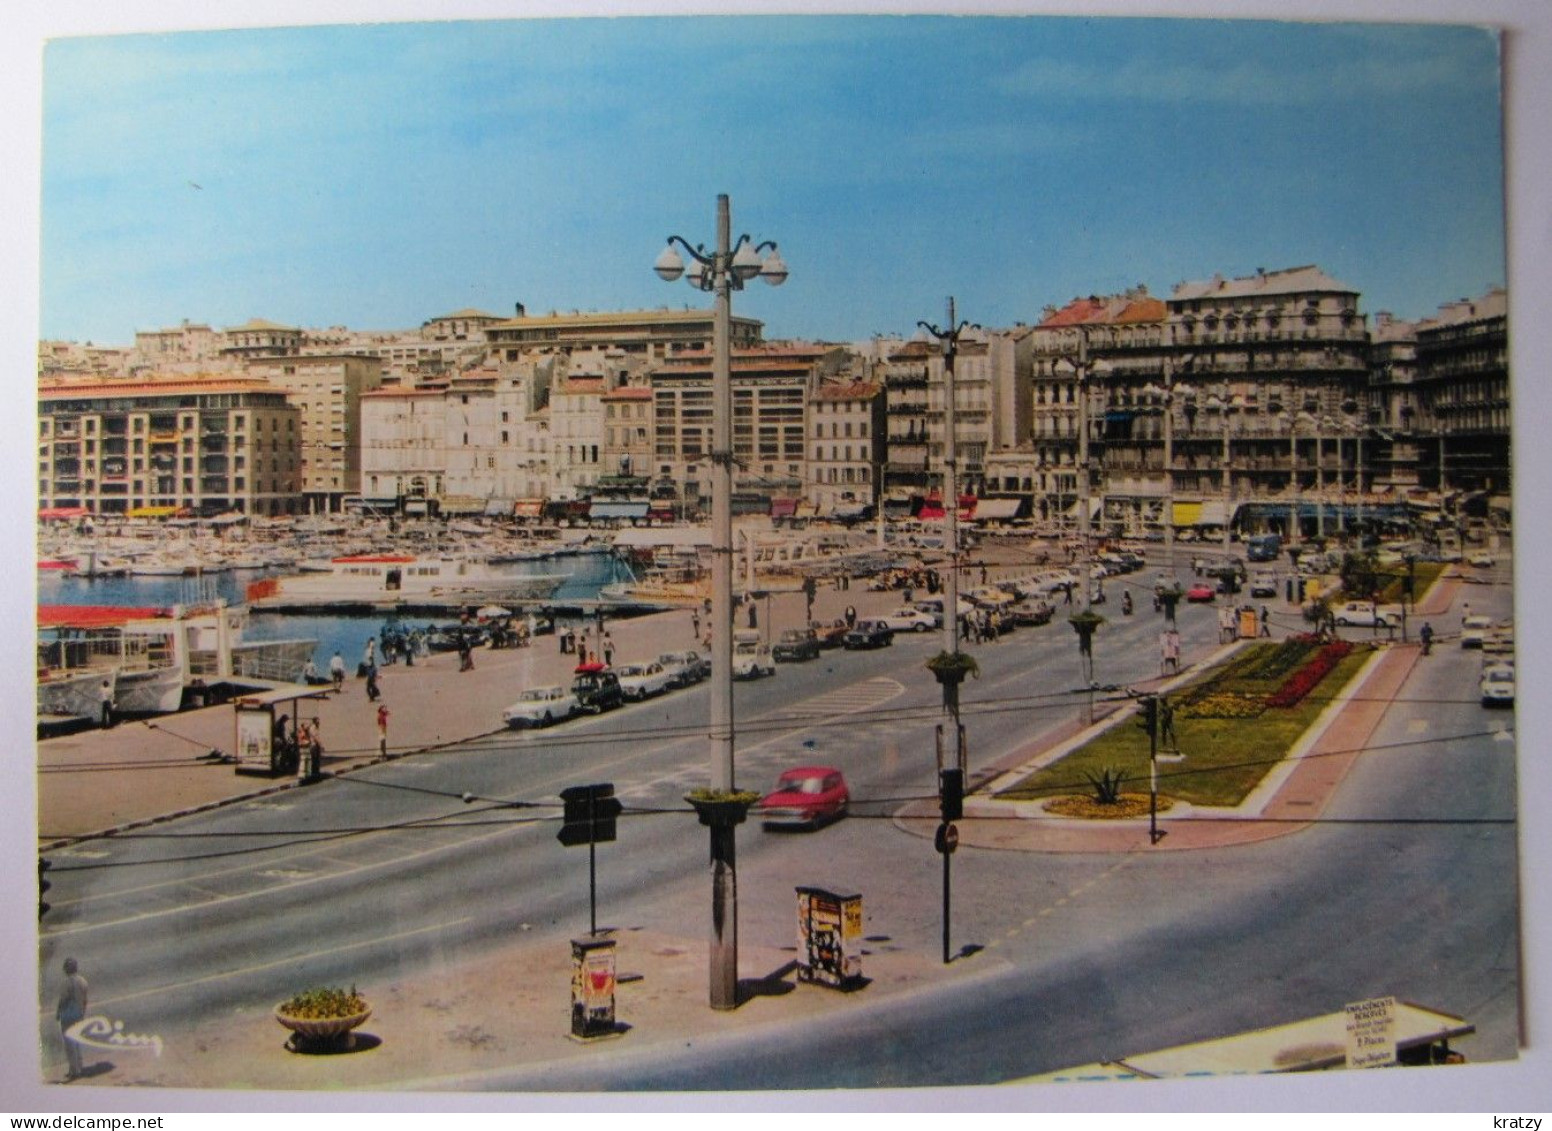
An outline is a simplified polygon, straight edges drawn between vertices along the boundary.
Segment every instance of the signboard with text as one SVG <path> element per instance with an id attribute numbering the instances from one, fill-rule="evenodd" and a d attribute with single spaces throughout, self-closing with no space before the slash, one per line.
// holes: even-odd
<path id="1" fill-rule="evenodd" d="M 1357 1069 L 1390 1066 L 1397 1063 L 1396 1028 L 1396 1000 L 1393 996 L 1348 1003 L 1345 1008 L 1347 1068 Z"/>

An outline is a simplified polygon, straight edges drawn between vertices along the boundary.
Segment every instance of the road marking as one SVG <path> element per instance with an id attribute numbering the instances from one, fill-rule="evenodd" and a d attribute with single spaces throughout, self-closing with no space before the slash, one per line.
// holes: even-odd
<path id="1" fill-rule="evenodd" d="M 1411 735 L 1420 735 L 1426 733 L 1430 726 L 1430 721 L 1426 719 L 1418 718 L 1410 721 L 1407 726 L 1407 733 Z"/>
<path id="2" fill-rule="evenodd" d="M 403 939 L 434 931 L 446 931 L 472 921 L 472 916 L 375 938 L 348 943 L 324 950 L 295 955 L 256 965 L 222 972 L 101 1000 L 99 1005 L 115 1005 L 153 995 L 166 993 L 208 983 L 285 966 L 293 966 L 302 960 L 319 958 Z"/>
<path id="3" fill-rule="evenodd" d="M 891 678 L 877 677 L 803 701 L 795 709 L 813 717 L 798 718 L 776 713 L 752 717 L 744 724 L 792 722 L 795 728 L 738 750 L 740 758 L 748 758 L 810 729 L 879 705 L 904 693 L 904 686 Z M 345 867 L 338 871 L 270 885 L 260 889 L 174 907 L 138 913 L 103 922 L 64 926 L 47 934 L 56 937 L 141 921 L 198 908 L 204 910 L 216 904 L 271 894 L 284 886 L 297 886 L 342 878 L 369 869 L 418 860 L 426 856 L 527 829 L 529 825 L 523 824 L 478 834 L 446 844 Z M 250 865 L 240 865 L 186 877 L 157 881 L 140 886 L 87 895 L 55 904 L 62 907 L 122 898 L 175 885 L 183 887 L 220 876 L 254 871 Z M 704 764 L 685 763 L 668 775 L 620 790 L 621 796 L 638 797 L 651 788 L 678 783 L 691 787 L 704 779 Z M 634 748 L 620 757 L 598 765 L 599 774 L 685 742 L 688 736 L 677 736 L 645 749 Z M 396 830 L 390 828 L 351 836 L 353 847 L 389 838 Z M 311 855 L 310 845 L 302 844 L 288 852 L 282 847 L 262 851 L 283 853 L 275 863 Z M 290 808 L 288 803 L 258 803 L 249 808 Z M 557 780 L 571 771 L 557 768 Z M 456 831 L 456 824 L 440 826 Z M 319 840 L 337 840 L 331 836 Z"/>

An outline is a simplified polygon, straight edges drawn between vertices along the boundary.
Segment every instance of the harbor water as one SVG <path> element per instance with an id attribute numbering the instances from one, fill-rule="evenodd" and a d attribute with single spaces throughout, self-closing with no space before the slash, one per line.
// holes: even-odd
<path id="1" fill-rule="evenodd" d="M 37 572 L 37 602 L 41 605 L 106 605 L 157 608 L 221 598 L 234 605 L 244 603 L 247 586 L 255 580 L 278 575 L 273 571 L 227 571 L 195 577 L 150 576 L 94 579 L 65 577 L 58 571 Z M 318 641 L 312 658 L 320 670 L 326 670 L 331 655 L 338 650 L 353 670 L 369 638 L 378 636 L 386 623 L 395 621 L 406 629 L 456 622 L 453 616 L 322 613 L 304 615 L 256 611 L 249 617 L 246 640 L 311 639 Z M 514 574 L 564 574 L 567 578 L 546 604 L 557 606 L 596 599 L 602 586 L 629 577 L 627 567 L 609 552 L 601 551 L 560 555 L 511 565 Z"/>

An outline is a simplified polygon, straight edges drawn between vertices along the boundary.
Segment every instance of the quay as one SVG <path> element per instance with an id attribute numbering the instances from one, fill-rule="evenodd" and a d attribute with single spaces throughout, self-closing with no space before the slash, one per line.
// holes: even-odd
<path id="1" fill-rule="evenodd" d="M 190 813 L 297 787 L 296 778 L 240 776 L 226 759 L 235 754 L 235 710 L 230 703 L 39 740 L 37 745 L 38 843 L 43 850 L 92 836 L 111 835 Z M 560 653 L 557 635 L 540 635 L 527 648 L 474 650 L 474 670 L 460 673 L 456 653 L 440 653 L 379 669 L 380 703 L 389 708 L 388 757 L 427 756 L 464 741 L 505 731 L 500 712 L 526 687 L 569 683 L 577 657 Z M 625 614 L 607 601 L 569 601 L 546 606 L 574 612 L 587 631 L 579 636 L 591 652 L 598 647 L 598 613 L 614 643 L 616 664 L 655 659 L 660 653 L 698 647 L 690 608 Z M 356 657 L 347 657 L 351 673 L 339 695 L 328 689 L 320 698 L 297 701 L 304 720 L 316 719 L 323 746 L 322 769 L 325 775 L 346 773 L 379 760 L 375 702 L 368 700 L 362 680 L 354 677 Z M 850 604 L 863 616 L 882 614 L 900 603 L 899 591 L 840 590 L 826 584 L 815 593 L 814 617 L 833 620 Z M 805 604 L 801 590 L 772 591 L 757 604 L 761 627 L 772 640 L 782 629 L 803 623 Z M 675 716 L 672 695 L 656 702 L 656 719 Z"/>

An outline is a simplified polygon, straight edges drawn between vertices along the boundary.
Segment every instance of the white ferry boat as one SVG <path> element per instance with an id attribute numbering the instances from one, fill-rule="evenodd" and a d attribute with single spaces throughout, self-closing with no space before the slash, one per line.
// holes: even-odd
<path id="1" fill-rule="evenodd" d="M 282 599 L 335 600 L 339 601 L 426 598 L 477 598 L 486 603 L 493 600 L 542 600 L 551 597 L 568 576 L 564 574 L 532 574 L 473 558 L 431 557 L 386 553 L 353 555 L 331 558 L 328 572 L 315 572 L 277 579 L 274 595 Z"/>
<path id="2" fill-rule="evenodd" d="M 110 695 L 114 715 L 164 714 L 179 710 L 186 687 L 240 678 L 296 683 L 316 646 L 315 639 L 244 641 L 248 609 L 219 602 L 174 607 L 42 605 L 38 607 L 38 714 L 100 719 L 103 694 Z"/>

